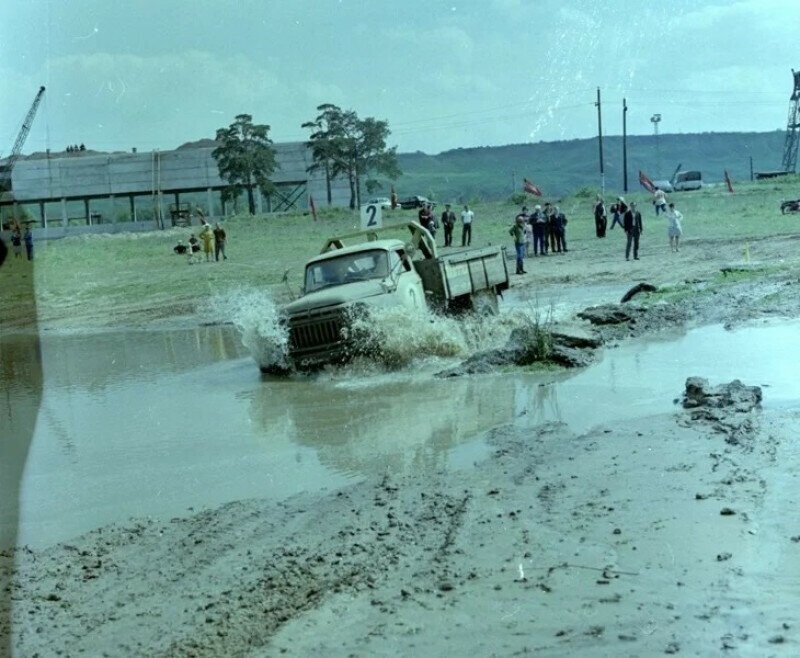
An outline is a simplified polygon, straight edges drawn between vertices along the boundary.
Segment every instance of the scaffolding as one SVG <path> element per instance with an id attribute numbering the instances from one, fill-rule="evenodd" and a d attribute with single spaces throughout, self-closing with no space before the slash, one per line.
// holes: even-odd
<path id="1" fill-rule="evenodd" d="M 783 172 L 796 172 L 798 149 L 800 142 L 800 71 L 797 72 L 792 69 L 793 79 L 794 85 L 792 94 L 790 98 L 790 106 L 787 123 L 787 129 L 783 152 L 782 165 Z"/>

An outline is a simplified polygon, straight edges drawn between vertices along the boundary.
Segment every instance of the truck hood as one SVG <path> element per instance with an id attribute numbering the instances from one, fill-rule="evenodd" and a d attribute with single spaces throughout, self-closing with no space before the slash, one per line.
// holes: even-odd
<path id="1" fill-rule="evenodd" d="M 373 279 L 371 280 L 348 283 L 316 291 L 305 295 L 283 307 L 284 312 L 290 316 L 313 310 L 337 306 L 358 301 L 363 301 L 369 304 L 382 305 L 395 302 L 393 293 L 387 293 L 380 280 Z"/>

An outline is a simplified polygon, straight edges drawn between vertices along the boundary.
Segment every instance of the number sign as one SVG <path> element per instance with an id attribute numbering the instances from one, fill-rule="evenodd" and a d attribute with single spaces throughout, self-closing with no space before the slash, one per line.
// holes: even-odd
<path id="1" fill-rule="evenodd" d="M 361 228 L 363 230 L 377 229 L 382 227 L 382 207 L 378 204 L 365 204 L 367 205 L 362 205 L 360 210 Z"/>

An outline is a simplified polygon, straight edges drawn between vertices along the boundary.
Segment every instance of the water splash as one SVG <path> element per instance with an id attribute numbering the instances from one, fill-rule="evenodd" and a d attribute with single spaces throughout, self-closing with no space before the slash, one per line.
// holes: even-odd
<path id="1" fill-rule="evenodd" d="M 266 291 L 253 288 L 243 288 L 212 297 L 211 304 L 213 314 L 233 323 L 240 333 L 242 343 L 250 352 L 254 360 L 262 367 L 273 367 L 277 370 L 288 370 L 288 331 L 280 321 L 279 308 L 270 294 Z"/>
<path id="2" fill-rule="evenodd" d="M 351 315 L 348 332 L 356 358 L 344 366 L 331 366 L 325 369 L 327 374 L 335 378 L 373 378 L 389 372 L 415 369 L 424 364 L 441 366 L 441 362 L 467 358 L 478 352 L 504 346 L 515 328 L 549 323 L 550 311 L 530 302 L 523 302 L 498 315 L 488 316 L 468 313 L 452 316 L 441 315 L 426 309 L 411 310 L 404 307 L 356 307 L 360 310 Z M 289 371 L 288 348 L 289 337 L 286 326 L 281 323 L 280 310 L 269 293 L 259 289 L 242 289 L 212 298 L 213 316 L 232 322 L 240 332 L 242 342 L 259 366 L 278 371 Z"/>

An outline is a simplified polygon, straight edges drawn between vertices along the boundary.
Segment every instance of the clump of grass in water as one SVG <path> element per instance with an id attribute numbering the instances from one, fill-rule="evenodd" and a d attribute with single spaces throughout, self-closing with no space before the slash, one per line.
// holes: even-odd
<path id="1" fill-rule="evenodd" d="M 547 361 L 552 354 L 554 342 L 552 333 L 553 317 L 553 308 L 551 304 L 544 312 L 540 306 L 537 300 L 527 305 L 525 312 L 519 314 L 519 326 L 512 331 L 510 341 L 523 348 L 522 353 L 518 361 L 518 365 L 529 365 L 533 363 Z"/>

